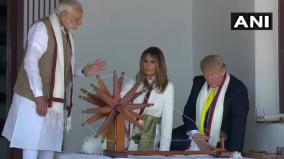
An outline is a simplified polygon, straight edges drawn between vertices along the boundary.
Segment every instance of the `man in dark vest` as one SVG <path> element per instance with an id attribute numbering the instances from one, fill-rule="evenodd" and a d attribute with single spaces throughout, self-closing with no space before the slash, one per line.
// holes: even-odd
<path id="1" fill-rule="evenodd" d="M 75 59 L 74 44 L 72 36 L 72 32 L 82 25 L 83 10 L 81 4 L 75 0 L 63 0 L 59 5 L 55 13 L 38 21 L 32 25 L 29 31 L 27 41 L 27 45 L 25 57 L 19 71 L 17 80 L 14 89 L 14 94 L 12 104 L 2 134 L 5 137 L 10 141 L 10 147 L 23 149 L 23 159 L 52 159 L 54 155 L 54 151 L 61 151 L 63 138 L 63 128 L 70 129 L 70 117 L 72 106 L 73 76 L 92 76 L 105 69 L 106 61 L 100 59 L 80 69 L 75 63 Z"/>
<path id="2" fill-rule="evenodd" d="M 228 73 L 222 58 L 218 55 L 210 55 L 202 58 L 200 65 L 203 76 L 196 76 L 193 81 L 193 84 L 190 95 L 184 109 L 183 118 L 184 125 L 174 129 L 172 139 L 171 150 L 208 150 L 216 147 L 219 142 L 221 137 L 225 137 L 225 148 L 229 151 L 237 151 L 241 152 L 243 147 L 245 135 L 247 116 L 249 108 L 249 104 L 247 88 L 242 82 L 232 75 Z"/>

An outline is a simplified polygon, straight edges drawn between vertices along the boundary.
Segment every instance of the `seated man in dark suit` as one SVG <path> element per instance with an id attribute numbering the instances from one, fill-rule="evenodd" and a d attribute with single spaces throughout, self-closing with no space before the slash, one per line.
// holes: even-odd
<path id="1" fill-rule="evenodd" d="M 174 129 L 172 137 L 171 150 L 208 150 L 216 147 L 220 139 L 220 135 L 225 137 L 225 148 L 229 151 L 237 151 L 242 152 L 244 142 L 247 117 L 249 106 L 248 94 L 246 86 L 239 80 L 235 77 L 227 72 L 226 66 L 220 56 L 216 55 L 210 55 L 205 57 L 201 60 L 200 65 L 203 76 L 196 76 L 193 81 L 193 84 L 190 95 L 184 109 L 183 118 L 184 125 Z"/>

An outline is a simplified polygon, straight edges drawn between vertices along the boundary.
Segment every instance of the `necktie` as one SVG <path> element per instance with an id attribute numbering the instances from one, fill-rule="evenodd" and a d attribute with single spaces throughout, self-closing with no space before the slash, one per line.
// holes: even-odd
<path id="1" fill-rule="evenodd" d="M 215 89 L 213 88 L 212 87 L 209 93 L 209 96 L 208 96 L 203 108 L 201 116 L 200 125 L 200 134 L 203 135 L 204 135 L 204 124 L 206 116 L 207 113 L 213 100 L 215 96 Z"/>
<path id="2" fill-rule="evenodd" d="M 151 93 L 153 89 L 153 83 L 147 88 L 149 88 L 144 98 L 143 103 L 143 104 L 147 104 Z M 142 108 L 141 110 L 140 108 L 139 115 L 143 115 L 145 108 Z M 137 122 L 139 119 L 140 118 L 136 118 Z M 133 130 L 135 127 L 135 125 L 133 125 Z"/>
<path id="3" fill-rule="evenodd" d="M 153 88 L 153 84 L 151 84 L 148 88 L 148 90 L 144 98 L 143 103 L 143 104 L 147 104 L 151 93 Z M 142 115 L 145 109 L 146 108 L 142 108 L 141 110 L 140 108 L 139 115 Z"/>

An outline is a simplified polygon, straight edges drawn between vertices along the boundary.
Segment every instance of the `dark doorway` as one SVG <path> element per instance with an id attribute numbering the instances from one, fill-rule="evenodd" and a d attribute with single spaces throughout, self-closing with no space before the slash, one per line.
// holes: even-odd
<path id="1" fill-rule="evenodd" d="M 0 132 L 2 133 L 3 128 L 6 117 L 6 112 L 7 104 L 6 100 L 7 82 L 6 65 L 7 67 L 7 0 L 0 0 L 0 19 L 1 23 L 0 28 L 0 85 L 1 83 L 0 92 Z M 0 150 L 1 158 L 8 158 L 7 154 L 8 154 L 7 144 L 8 146 L 8 144 L 6 140 L 1 136 L 0 139 Z"/>
<path id="2" fill-rule="evenodd" d="M 13 87 L 15 83 L 17 76 L 18 69 L 23 59 L 24 53 L 24 43 L 27 33 L 28 29 L 32 23 L 36 21 L 40 18 L 49 15 L 56 7 L 60 0 L 0 0 L 0 19 L 1 21 L 0 30 L 0 92 L 0 153 L 1 159 L 22 159 L 22 154 L 20 149 L 9 149 L 8 141 L 1 136 L 2 131 L 12 99 L 13 93 Z"/>

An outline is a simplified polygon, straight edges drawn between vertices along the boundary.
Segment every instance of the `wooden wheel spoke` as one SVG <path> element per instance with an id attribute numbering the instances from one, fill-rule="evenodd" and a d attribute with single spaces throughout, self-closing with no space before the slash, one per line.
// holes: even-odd
<path id="1" fill-rule="evenodd" d="M 101 99 L 98 95 L 94 95 L 96 96 L 92 97 L 95 102 L 96 100 L 96 103 L 100 106 L 105 106 L 108 104 L 106 102 Z"/>
<path id="2" fill-rule="evenodd" d="M 94 99 L 94 102 L 95 100 L 98 104 L 99 102 L 99 105 L 106 105 L 106 101 L 105 103 L 97 94 L 93 94 L 90 92 L 82 88 L 81 89 L 82 94 L 83 93 L 87 96 Z"/>
<path id="3" fill-rule="evenodd" d="M 100 87 L 100 88 L 102 91 L 102 93 L 103 91 L 106 95 L 111 96 L 111 94 L 103 80 L 101 79 L 99 75 L 95 76 L 97 77 L 98 83 Z"/>
<path id="4" fill-rule="evenodd" d="M 120 103 L 123 104 L 129 103 L 131 100 L 133 96 L 136 92 L 140 84 L 138 81 L 127 93 L 123 98 L 122 98 Z"/>
<path id="5" fill-rule="evenodd" d="M 111 124 L 115 119 L 116 114 L 117 114 L 115 110 L 114 109 L 106 119 L 105 121 L 98 131 L 98 134 L 101 134 L 107 127 L 111 125 Z"/>
<path id="6" fill-rule="evenodd" d="M 81 88 L 80 91 L 87 96 L 93 97 L 91 98 L 97 97 L 97 95 L 93 94 L 89 91 L 85 89 Z"/>
<path id="7" fill-rule="evenodd" d="M 101 132 L 102 136 L 103 141 L 107 136 L 111 127 L 113 127 L 111 125 L 115 123 L 114 119 L 110 124 L 105 127 L 105 129 Z"/>
<path id="8" fill-rule="evenodd" d="M 81 98 L 86 101 L 92 104 L 96 105 L 100 107 L 106 106 L 107 104 L 107 103 L 103 101 L 99 98 L 94 98 L 87 96 L 81 96 L 80 94 L 79 98 Z"/>
<path id="9" fill-rule="evenodd" d="M 99 104 L 93 99 L 87 96 L 81 96 L 81 95 L 78 97 L 92 104 L 97 105 Z"/>
<path id="10" fill-rule="evenodd" d="M 130 105 L 126 105 L 125 104 L 124 109 L 129 110 L 141 109 L 152 106 L 154 104 L 128 104 Z"/>
<path id="11" fill-rule="evenodd" d="M 143 118 L 141 117 L 143 116 L 138 113 L 131 111 L 129 111 L 126 109 L 123 110 L 126 111 L 137 119 Z"/>
<path id="12" fill-rule="evenodd" d="M 87 120 L 82 123 L 83 127 L 85 125 L 93 124 L 100 119 L 107 116 L 106 114 L 97 114 L 93 116 Z"/>
<path id="13" fill-rule="evenodd" d="M 126 111 L 126 113 L 130 115 L 134 118 L 138 119 L 142 118 L 142 114 L 141 116 L 140 114 L 135 112 L 130 109 L 131 110 L 126 109 L 125 106 L 122 105 L 122 106 L 117 107 L 117 109 L 120 113 L 122 111 Z"/>
<path id="14" fill-rule="evenodd" d="M 120 91 L 119 86 L 120 88 L 119 83 L 117 73 L 118 72 L 114 71 L 113 76 L 113 91 L 114 99 L 117 101 L 119 101 L 121 97 L 120 96 Z"/>
<path id="15" fill-rule="evenodd" d="M 111 97 L 106 94 L 100 90 L 97 86 L 93 85 L 92 86 L 100 97 L 101 97 L 103 101 L 104 101 L 109 105 L 112 107 L 113 107 L 118 104 L 117 101 L 116 101 Z"/>
<path id="16" fill-rule="evenodd" d="M 121 92 L 124 78 L 125 73 L 123 72 L 122 72 L 118 82 L 119 82 L 119 92 Z"/>
<path id="17" fill-rule="evenodd" d="M 107 114 L 111 112 L 113 110 L 109 107 L 105 106 L 105 107 L 96 108 L 88 109 L 85 110 L 81 112 L 83 113 L 96 113 Z"/>
<path id="18" fill-rule="evenodd" d="M 143 93 L 142 91 L 135 93 L 130 99 L 130 101 L 132 101 Z"/>
<path id="19" fill-rule="evenodd" d="M 136 118 L 127 111 L 125 111 L 122 109 L 121 108 L 120 113 L 122 113 L 126 119 L 137 127 L 141 130 L 145 129 L 144 128 L 136 119 Z"/>

